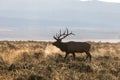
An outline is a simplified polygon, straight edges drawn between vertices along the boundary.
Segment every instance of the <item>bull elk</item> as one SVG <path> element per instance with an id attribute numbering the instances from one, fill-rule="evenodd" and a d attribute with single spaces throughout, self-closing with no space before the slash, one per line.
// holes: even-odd
<path id="1" fill-rule="evenodd" d="M 75 53 L 81 53 L 85 52 L 87 56 L 86 57 L 87 60 L 89 58 L 91 62 L 91 58 L 90 49 L 91 45 L 89 43 L 85 42 L 76 42 L 72 41 L 68 42 L 62 42 L 62 38 L 63 39 L 70 35 L 74 35 L 71 31 L 70 34 L 67 28 L 63 33 L 61 31 L 54 36 L 52 37 L 57 41 L 52 43 L 52 44 L 57 47 L 62 51 L 66 52 L 66 54 L 64 58 L 65 58 L 65 60 L 69 53 L 72 53 L 73 57 L 74 60 L 75 58 Z"/>

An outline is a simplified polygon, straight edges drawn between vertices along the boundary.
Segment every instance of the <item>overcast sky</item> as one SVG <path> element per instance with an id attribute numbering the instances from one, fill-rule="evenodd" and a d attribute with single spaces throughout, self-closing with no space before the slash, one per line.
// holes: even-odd
<path id="1" fill-rule="evenodd" d="M 92 40 L 96 39 L 101 40 L 105 39 L 108 40 L 115 39 L 120 40 L 120 0 L 0 0 L 0 40 L 53 40 L 53 35 L 61 29 L 63 30 L 66 28 L 67 28 L 71 31 L 77 35 L 73 36 L 72 36 L 66 39 L 83 40 Z"/>

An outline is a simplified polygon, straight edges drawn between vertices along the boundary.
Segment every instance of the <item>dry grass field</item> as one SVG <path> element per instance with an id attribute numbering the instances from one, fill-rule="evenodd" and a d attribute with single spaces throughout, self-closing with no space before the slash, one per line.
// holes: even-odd
<path id="1" fill-rule="evenodd" d="M 51 45 L 51 42 L 46 42 L 26 41 L 0 41 L 0 80 L 120 80 L 120 43 L 111 43 L 93 42 L 89 42 L 92 46 L 91 51 L 92 59 L 91 63 L 89 60 L 85 60 L 85 56 L 86 56 L 84 53 L 80 54 L 76 54 L 76 60 L 73 60 L 73 59 L 72 55 L 69 55 L 69 56 L 65 61 L 64 58 L 65 53 L 60 51 L 60 50 L 55 47 Z"/>

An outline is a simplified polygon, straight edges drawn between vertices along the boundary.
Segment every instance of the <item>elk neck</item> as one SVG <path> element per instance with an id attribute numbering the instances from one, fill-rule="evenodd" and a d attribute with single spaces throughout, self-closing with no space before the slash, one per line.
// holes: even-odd
<path id="1" fill-rule="evenodd" d="M 66 43 L 60 42 L 54 42 L 53 45 L 60 49 L 62 51 L 66 51 L 67 50 L 67 46 Z"/>

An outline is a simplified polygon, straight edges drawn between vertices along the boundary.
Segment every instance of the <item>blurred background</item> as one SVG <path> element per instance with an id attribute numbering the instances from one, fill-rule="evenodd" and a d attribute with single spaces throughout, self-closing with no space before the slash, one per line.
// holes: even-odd
<path id="1" fill-rule="evenodd" d="M 120 39 L 120 14 L 120 1 L 118 0 L 0 0 L 0 40 L 45 40 L 47 41 L 54 40 L 53 37 L 60 29 L 63 31 L 67 28 L 71 31 L 76 34 L 75 36 L 71 36 L 66 39 L 67 40 L 86 41 L 107 41 L 118 42 Z"/>

